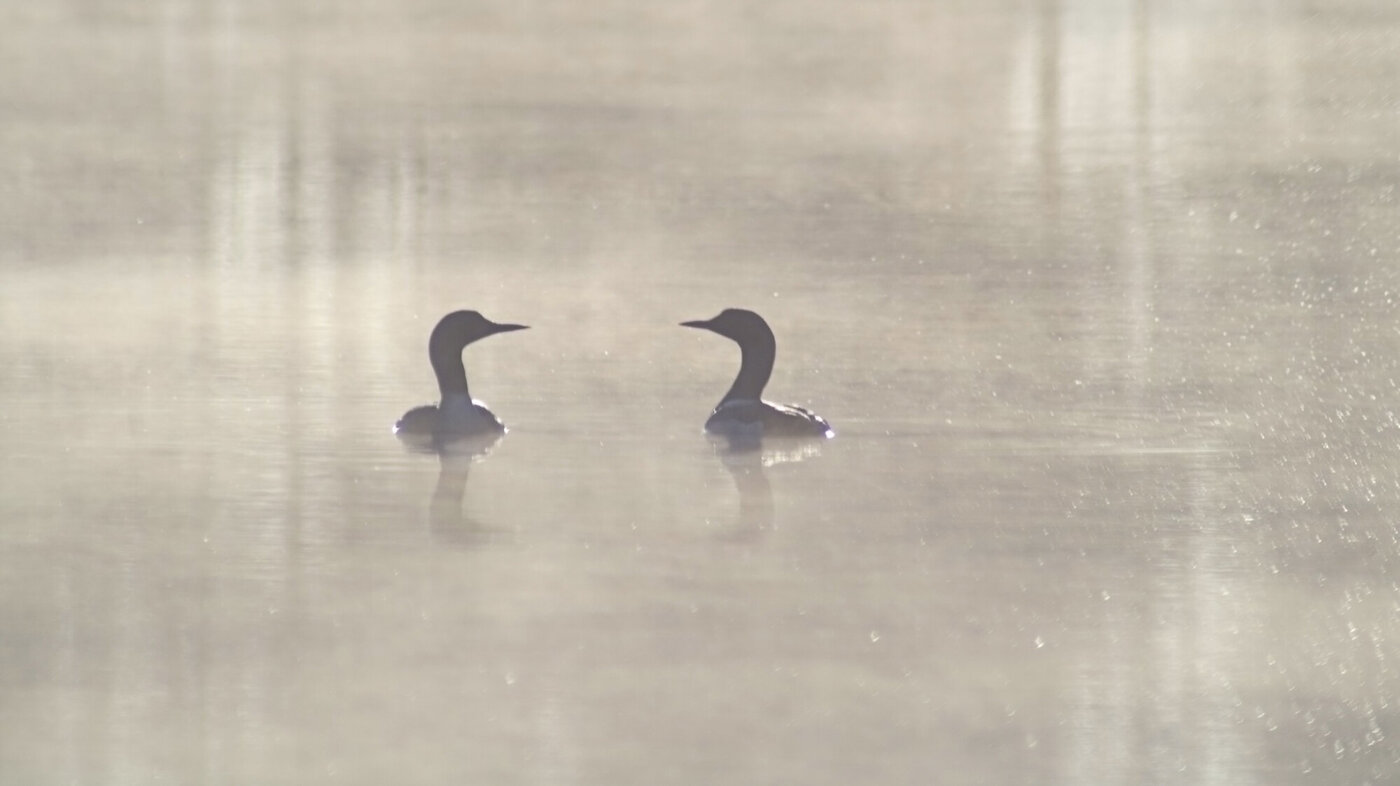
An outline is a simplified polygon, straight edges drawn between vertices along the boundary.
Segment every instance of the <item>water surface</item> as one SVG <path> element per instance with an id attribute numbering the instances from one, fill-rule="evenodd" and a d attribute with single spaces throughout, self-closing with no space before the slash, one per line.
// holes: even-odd
<path id="1" fill-rule="evenodd" d="M 0 781 L 20 783 L 1049 783 L 1383 784 L 1400 773 L 1397 584 L 1397 349 L 1400 13 L 1375 1 L 1289 2 L 705 3 L 200 3 L 172 0 L 141 9 L 77 2 L 0 11 L 0 482 Z M 759 309 L 779 334 L 771 398 L 816 408 L 839 432 L 813 455 L 726 454 L 698 431 L 738 364 L 728 342 L 676 326 L 729 306 Z M 482 341 L 465 355 L 473 389 L 512 429 L 485 457 L 456 462 L 405 452 L 388 432 L 397 415 L 436 396 L 425 344 L 436 318 L 459 307 L 535 328 Z"/>

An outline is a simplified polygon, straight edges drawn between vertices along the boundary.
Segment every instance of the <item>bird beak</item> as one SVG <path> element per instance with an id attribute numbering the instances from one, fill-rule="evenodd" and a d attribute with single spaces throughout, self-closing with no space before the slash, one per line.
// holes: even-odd
<path id="1" fill-rule="evenodd" d="M 497 333 L 514 331 L 528 329 L 529 326 L 517 324 L 503 323 L 496 323 L 493 328 L 493 332 Z"/>
<path id="2" fill-rule="evenodd" d="M 706 329 L 710 328 L 709 320 L 695 320 L 693 321 L 688 321 L 680 323 L 681 326 Z"/>

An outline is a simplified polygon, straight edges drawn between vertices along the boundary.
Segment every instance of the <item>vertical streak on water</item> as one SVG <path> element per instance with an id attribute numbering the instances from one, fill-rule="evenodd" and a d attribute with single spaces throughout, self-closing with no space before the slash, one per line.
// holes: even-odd
<path id="1" fill-rule="evenodd" d="M 1128 210 L 1125 245 L 1127 274 L 1128 312 L 1126 323 L 1130 332 L 1127 388 L 1141 413 L 1154 411 L 1148 397 L 1152 383 L 1153 290 L 1155 282 L 1154 223 L 1150 214 L 1148 190 L 1151 186 L 1154 167 L 1151 149 L 1153 126 L 1151 114 L 1151 30 L 1147 0 L 1137 0 L 1133 7 L 1131 60 L 1131 102 L 1134 151 L 1128 187 Z"/>
<path id="2" fill-rule="evenodd" d="M 427 233 L 422 221 L 420 200 L 426 171 L 417 148 L 421 143 L 418 133 L 402 140 L 385 183 L 388 206 L 382 240 L 384 251 L 366 260 L 369 285 L 361 290 L 367 296 L 357 309 L 365 341 L 361 349 L 378 364 L 377 371 L 387 374 L 393 349 L 385 340 L 397 334 L 395 322 L 405 316 L 394 311 L 402 301 L 383 294 L 404 290 L 407 286 L 403 272 L 411 268 L 422 247 L 417 238 Z M 481 260 L 458 259 L 458 254 L 449 252 L 448 258 L 453 266 L 469 266 Z M 451 308 L 480 307 L 453 296 Z M 426 314 L 425 327 L 430 326 L 438 315 Z"/>
<path id="3" fill-rule="evenodd" d="M 1147 619 L 1143 621 L 1145 647 L 1152 662 L 1150 674 L 1156 685 L 1146 689 L 1147 700 L 1156 712 L 1149 729 L 1163 730 L 1147 743 L 1143 754 L 1147 766 L 1158 772 L 1179 772 L 1192 765 L 1195 742 L 1187 736 L 1195 725 L 1198 681 L 1194 666 L 1195 654 L 1192 646 L 1196 623 L 1187 592 L 1181 586 L 1189 569 L 1189 539 L 1197 537 L 1194 519 L 1188 512 L 1184 521 L 1163 520 L 1163 535 L 1157 542 L 1158 553 L 1151 565 L 1151 574 L 1143 577 L 1150 600 L 1145 606 Z M 1193 481 L 1188 471 L 1185 484 Z"/>
<path id="4" fill-rule="evenodd" d="M 292 299 L 293 321 L 302 327 L 291 337 L 298 342 L 295 362 L 289 378 L 296 383 L 286 391 L 290 409 L 299 425 L 288 446 L 289 471 L 301 479 L 301 508 L 297 514 L 295 543 L 288 544 L 300 555 L 302 544 L 325 542 L 333 522 L 323 520 L 323 512 L 336 509 L 331 498 L 336 486 L 325 482 L 335 476 L 329 436 L 335 432 L 335 376 L 338 305 L 336 274 L 338 262 L 332 238 L 335 204 L 333 174 L 334 152 L 329 134 L 323 90 L 309 68 L 299 66 L 289 93 L 292 98 L 287 114 L 297 120 L 287 134 L 295 146 L 292 157 L 298 162 L 295 181 L 289 185 L 296 196 L 295 230 L 301 240 L 291 275 L 298 295 Z"/>
<path id="5" fill-rule="evenodd" d="M 209 681 L 210 626 L 203 614 L 210 582 L 202 574 L 176 596 L 199 595 L 201 602 L 183 607 L 187 612 L 193 606 L 194 620 L 177 613 L 162 623 L 171 646 L 164 654 L 163 673 L 154 678 L 171 686 L 166 708 L 173 719 L 170 745 L 179 750 L 200 783 L 210 779 L 212 750 L 211 728 L 217 721 L 211 715 Z M 163 122 L 180 150 L 171 171 L 193 170 L 208 175 L 202 154 L 209 149 L 209 119 L 204 106 L 196 101 L 210 89 L 206 46 L 202 46 L 201 8 L 186 0 L 165 0 L 161 8 L 159 30 Z M 169 337 L 171 353 L 200 353 L 206 348 L 207 326 L 200 322 L 211 311 L 207 277 L 195 275 L 185 297 L 168 304 L 172 311 L 181 310 L 178 323 L 190 329 L 190 335 L 177 339 Z M 201 401 L 210 385 L 198 373 L 163 390 L 152 390 L 147 406 L 155 423 L 163 407 Z M 202 249 L 208 241 L 208 225 L 191 214 L 189 219 L 170 229 L 181 237 L 173 246 L 182 249 Z M 203 477 L 203 497 L 209 498 L 208 480 L 211 476 L 209 447 L 195 439 L 182 449 L 195 477 Z M 202 415 L 193 419 L 193 433 L 208 435 L 211 428 L 212 408 L 196 406 L 188 408 Z M 189 194 L 194 200 L 207 202 L 209 194 Z M 191 531 L 199 525 L 186 522 Z M 191 190 L 199 187 L 191 181 Z"/>
<path id="6" fill-rule="evenodd" d="M 1106 603 L 1097 633 L 1096 657 L 1075 662 L 1070 680 L 1072 691 L 1066 765 L 1063 780 L 1069 783 L 1126 783 L 1135 781 L 1131 769 L 1137 757 L 1132 732 L 1137 729 L 1133 698 L 1138 687 L 1134 682 L 1143 677 L 1132 646 L 1139 621 L 1131 603 Z"/>
<path id="7" fill-rule="evenodd" d="M 1300 83 L 1305 65 L 1300 62 L 1299 53 L 1308 49 L 1307 44 L 1298 40 L 1293 26 L 1279 13 L 1278 4 L 1265 2 L 1254 8 L 1258 18 L 1250 20 L 1270 32 L 1263 39 L 1266 50 L 1264 61 L 1266 70 L 1263 89 L 1267 97 L 1265 115 L 1271 128 L 1270 137 L 1291 141 L 1297 138 L 1301 123 L 1297 120 L 1296 109 L 1303 104 L 1297 99 L 1305 93 Z M 1289 38 L 1280 41 L 1280 36 L 1286 34 Z"/>
<path id="8" fill-rule="evenodd" d="M 284 67 L 277 79 L 282 105 L 278 118 L 286 148 L 285 166 L 278 174 L 288 202 L 280 217 L 289 237 L 284 265 L 268 274 L 287 288 L 285 323 L 292 326 L 287 336 L 271 336 L 270 341 L 285 345 L 287 367 L 282 380 L 282 408 L 287 426 L 282 442 L 281 468 L 288 491 L 282 503 L 282 569 L 273 581 L 277 617 L 269 620 L 268 659 L 274 669 L 294 663 L 295 639 L 308 607 L 306 574 L 307 542 L 319 540 L 320 516 L 331 507 L 316 491 L 329 492 L 327 478 L 335 474 L 322 466 L 332 451 L 318 444 L 316 451 L 307 450 L 312 435 L 329 435 L 332 415 L 323 389 L 325 364 L 316 361 L 328 351 L 327 343 L 328 325 L 320 309 L 328 307 L 317 295 L 318 274 L 329 261 L 312 250 L 325 242 L 317 221 L 326 207 L 313 185 L 323 160 L 315 143 L 322 94 L 314 87 L 297 16 L 299 4 L 285 4 L 279 40 Z"/>
<path id="9" fill-rule="evenodd" d="M 193 10 L 187 0 L 164 0 L 159 18 L 159 47 L 162 124 L 165 130 L 180 143 L 175 161 L 171 162 L 172 170 L 182 169 L 190 153 L 185 145 L 194 141 L 201 118 L 200 113 L 191 111 L 188 102 L 202 91 L 204 74 L 197 59 L 191 55 L 200 49 L 191 43 L 188 33 L 192 27 Z M 181 248 L 198 248 L 200 243 L 198 222 L 179 222 L 166 230 L 180 237 L 175 246 Z"/>
<path id="10" fill-rule="evenodd" d="M 300 261 L 321 270 L 330 270 L 334 265 L 333 223 L 336 207 L 334 181 L 334 151 L 325 96 L 331 91 L 308 68 L 300 68 L 294 87 L 295 98 L 293 106 L 298 118 L 295 139 L 300 175 L 297 181 L 298 229 L 300 239 Z"/>
<path id="11" fill-rule="evenodd" d="M 1129 312 L 1125 321 L 1130 333 L 1126 386 L 1132 402 L 1141 413 L 1152 413 L 1157 405 L 1150 397 L 1158 381 L 1154 372 L 1154 294 L 1157 280 L 1156 255 L 1158 240 L 1151 191 L 1155 183 L 1153 94 L 1154 32 L 1148 0 L 1137 0 L 1131 14 L 1131 120 L 1133 152 L 1128 188 L 1128 224 L 1125 242 Z M 1181 732 L 1191 726 L 1193 718 L 1190 708 L 1194 702 L 1187 644 L 1192 623 L 1189 613 L 1172 614 L 1171 605 L 1179 605 L 1180 593 L 1161 588 L 1146 605 L 1148 613 L 1168 622 L 1141 621 L 1143 668 L 1138 676 L 1150 685 L 1138 687 L 1138 696 L 1144 695 L 1150 717 L 1142 725 L 1145 736 L 1137 753 L 1140 768 L 1161 773 L 1178 772 L 1189 765 L 1189 743 Z M 1175 537 L 1170 520 L 1158 524 L 1165 535 L 1142 547 L 1156 549 L 1158 554 L 1144 565 L 1153 582 L 1166 584 L 1177 579 L 1175 571 L 1164 570 L 1163 557 L 1173 548 Z"/>
<path id="12" fill-rule="evenodd" d="M 238 48 L 237 30 L 229 0 L 221 0 L 211 12 L 210 94 L 211 136 L 208 146 L 209 157 L 207 238 L 205 256 L 212 269 L 202 278 L 207 296 L 207 317 L 204 324 L 204 350 L 209 357 L 209 368 L 218 369 L 216 354 L 223 332 L 220 328 L 219 313 L 224 297 L 222 289 L 223 270 L 234 244 L 232 223 L 228 221 L 236 188 L 236 171 L 225 119 L 230 113 L 229 106 L 233 103 L 235 68 L 231 58 Z M 203 691 L 213 698 L 205 704 L 201 725 L 214 727 L 232 716 L 233 707 L 228 703 L 227 694 L 217 689 L 229 677 L 216 667 L 204 671 Z M 236 778 L 242 751 L 236 749 L 237 725 L 230 723 L 228 733 L 220 743 L 211 742 L 206 761 L 209 767 Z M 215 479 L 225 461 L 214 460 L 208 470 L 211 481 L 206 492 L 210 500 L 210 529 L 221 526 L 225 515 L 219 503 L 222 485 Z M 219 640 L 212 624 L 200 624 L 201 645 L 207 649 Z M 203 427 L 208 434 L 218 434 L 217 415 L 211 411 Z M 216 593 L 201 610 L 214 611 L 221 606 Z"/>
<path id="13" fill-rule="evenodd" d="M 80 737 L 78 728 L 83 710 L 82 693 L 76 688 L 79 684 L 78 653 L 78 610 L 75 598 L 73 569 L 69 567 L 55 578 L 56 592 L 53 601 L 62 621 L 58 634 L 59 638 L 55 660 L 52 667 L 53 678 L 56 683 L 71 688 L 60 694 L 61 699 L 53 709 L 55 717 L 53 723 L 62 732 L 63 768 L 61 772 L 53 773 L 56 781 L 59 777 L 76 782 L 82 769 L 82 760 L 87 741 Z"/>
<path id="14" fill-rule="evenodd" d="M 560 670 L 557 665 L 551 664 L 535 719 L 540 748 L 535 764 L 536 782 L 544 786 L 571 784 L 579 782 L 578 746 L 573 734 L 573 726 L 577 721 L 567 716 L 567 705 L 562 697 L 568 693 L 564 684 L 568 677 L 552 673 Z"/>
<path id="15" fill-rule="evenodd" d="M 1062 16 L 1059 0 L 1044 0 L 1040 7 L 1039 28 L 1039 92 L 1038 117 L 1041 196 L 1046 215 L 1037 225 L 1042 228 L 1040 241 L 1044 254 L 1053 249 L 1058 256 L 1060 228 L 1061 168 L 1061 96 L 1062 62 L 1061 41 L 1063 33 Z"/>
<path id="16" fill-rule="evenodd" d="M 1189 521 L 1194 523 L 1182 564 L 1160 574 L 1165 582 L 1184 581 L 1186 592 L 1165 584 L 1161 589 L 1162 596 L 1180 598 L 1181 611 L 1165 619 L 1195 632 L 1193 663 L 1183 669 L 1195 683 L 1186 695 L 1194 700 L 1182 713 L 1194 721 L 1192 731 L 1196 735 L 1200 784 L 1239 784 L 1255 780 L 1241 725 L 1236 721 L 1238 688 L 1231 683 L 1236 652 L 1247 634 L 1240 629 L 1247 601 L 1240 598 L 1243 588 L 1235 578 L 1238 567 L 1232 563 L 1234 533 L 1221 512 L 1229 508 L 1221 497 L 1226 485 L 1220 475 L 1219 454 L 1205 449 L 1191 453 Z"/>
<path id="17" fill-rule="evenodd" d="M 216 512 L 212 529 L 225 535 L 220 541 L 230 557 L 246 563 L 246 594 L 216 591 L 211 613 L 256 621 L 238 644 L 246 657 L 221 659 L 230 664 L 228 674 L 209 673 L 206 688 L 224 697 L 215 711 L 233 719 L 233 743 L 217 766 L 237 770 L 239 763 L 267 760 L 275 742 L 266 731 L 271 698 L 266 691 L 278 666 L 272 634 L 281 599 L 279 587 L 288 574 L 286 534 L 296 489 L 289 486 L 285 459 L 274 448 L 294 426 L 272 392 L 287 375 L 287 359 L 294 356 L 281 341 L 269 340 L 269 325 L 282 325 L 287 311 L 287 159 L 288 97 L 284 81 L 267 77 L 269 69 L 247 67 L 261 55 L 283 55 L 260 35 L 247 31 L 236 7 L 222 5 L 216 15 L 215 88 L 221 99 L 216 116 L 222 138 L 214 153 L 210 218 L 213 301 L 210 354 L 229 404 L 212 436 L 226 441 L 225 462 L 213 468 Z"/>
<path id="18" fill-rule="evenodd" d="M 1124 759 L 1128 746 L 1124 733 L 1132 726 L 1123 701 L 1126 659 L 1114 651 L 1121 640 L 1117 633 L 1130 627 L 1109 615 L 1098 628 L 1100 657 L 1075 663 L 1070 689 L 1072 693 L 1064 766 L 1067 781 L 1124 782 Z M 1060 262 L 1064 248 L 1061 215 L 1064 173 L 1063 127 L 1065 119 L 1066 72 L 1063 40 L 1065 33 L 1064 11 L 1059 0 L 1044 0 L 1039 6 L 1037 21 L 1037 63 L 1036 119 L 1041 215 L 1035 223 L 1040 229 L 1035 252 L 1040 259 Z"/>

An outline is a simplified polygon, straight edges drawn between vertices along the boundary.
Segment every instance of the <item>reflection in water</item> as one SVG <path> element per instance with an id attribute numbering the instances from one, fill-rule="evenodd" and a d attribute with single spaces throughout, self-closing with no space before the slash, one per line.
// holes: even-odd
<path id="1" fill-rule="evenodd" d="M 446 444 L 439 452 L 439 474 L 429 505 L 429 527 L 433 538 L 443 543 L 467 546 L 479 545 L 486 540 L 487 528 L 465 512 L 466 490 L 471 465 L 485 459 L 493 448 L 501 441 L 501 435 L 492 434 L 460 439 Z"/>
<path id="2" fill-rule="evenodd" d="M 723 535 L 726 540 L 755 540 L 771 529 L 774 521 L 774 509 L 771 485 L 766 475 L 760 451 L 755 449 L 724 449 L 716 451 L 724 467 L 732 477 L 739 495 L 739 513 L 735 527 Z"/>
<path id="3" fill-rule="evenodd" d="M 772 489 L 766 473 L 767 468 L 779 464 L 800 462 L 820 455 L 822 441 L 818 439 L 770 439 L 765 441 L 750 435 L 734 435 L 728 436 L 710 435 L 710 441 L 721 463 L 733 479 L 739 495 L 739 513 L 736 527 L 725 537 L 732 540 L 752 540 L 772 530 L 774 522 L 774 505 Z"/>
<path id="4" fill-rule="evenodd" d="M 431 533 L 435 540 L 462 545 L 476 545 L 480 543 L 483 527 L 464 512 L 465 492 L 472 459 L 443 454 L 441 458 L 439 476 L 432 495 L 429 510 L 429 522 Z"/>

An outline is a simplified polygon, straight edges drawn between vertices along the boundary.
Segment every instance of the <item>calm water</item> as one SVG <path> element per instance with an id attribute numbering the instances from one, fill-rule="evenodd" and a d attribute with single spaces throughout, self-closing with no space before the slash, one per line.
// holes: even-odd
<path id="1" fill-rule="evenodd" d="M 0 782 L 20 784 L 857 784 L 1380 784 L 1400 780 L 1400 542 L 1400 363 L 1400 10 L 1386 2 L 1007 0 L 992 3 L 688 2 L 181 2 L 73 2 L 0 8 Z M 764 312 L 780 338 L 770 397 L 814 407 L 839 431 L 816 455 L 727 455 L 698 432 L 738 363 L 727 341 L 675 326 L 733 304 Z M 513 429 L 489 455 L 467 463 L 405 453 L 388 432 L 400 412 L 436 398 L 425 341 L 435 319 L 456 307 L 534 326 L 469 348 L 472 387 Z"/>

